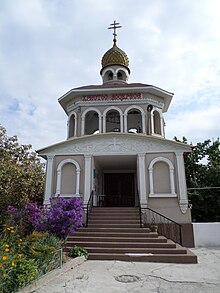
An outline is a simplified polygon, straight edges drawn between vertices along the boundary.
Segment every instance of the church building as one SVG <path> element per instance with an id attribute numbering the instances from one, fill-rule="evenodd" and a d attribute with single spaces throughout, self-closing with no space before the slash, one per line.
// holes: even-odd
<path id="1" fill-rule="evenodd" d="M 166 139 L 164 118 L 163 114 L 167 112 L 173 97 L 173 93 L 153 85 L 138 83 L 129 83 L 130 70 L 129 65 L 129 59 L 126 53 L 118 47 L 116 29 L 119 25 L 115 22 L 111 26 L 114 30 L 113 46 L 101 58 L 101 68 L 100 72 L 102 83 L 98 85 L 90 85 L 73 88 L 58 99 L 67 116 L 67 140 L 39 149 L 38 154 L 47 161 L 44 204 L 49 204 L 50 198 L 58 194 L 62 197 L 68 198 L 73 196 L 82 198 L 84 205 L 88 203 L 91 193 L 93 194 L 93 205 L 99 207 L 134 207 L 149 208 L 185 226 L 185 232 L 182 237 L 189 238 L 189 247 L 193 242 L 193 237 L 191 221 L 191 211 L 188 206 L 188 202 L 184 161 L 184 156 L 192 151 L 189 145 Z"/>

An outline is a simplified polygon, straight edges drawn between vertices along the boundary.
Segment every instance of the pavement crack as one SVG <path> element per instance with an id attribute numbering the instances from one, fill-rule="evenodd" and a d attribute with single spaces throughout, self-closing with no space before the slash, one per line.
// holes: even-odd
<path id="1" fill-rule="evenodd" d="M 215 285 L 220 285 L 220 283 L 203 282 L 199 281 L 200 282 L 190 281 L 185 281 L 175 280 L 171 280 L 158 276 L 152 275 L 148 275 L 146 276 L 154 278 L 165 281 L 169 283 L 173 283 L 178 284 L 176 283 L 183 284 L 200 284 Z"/>

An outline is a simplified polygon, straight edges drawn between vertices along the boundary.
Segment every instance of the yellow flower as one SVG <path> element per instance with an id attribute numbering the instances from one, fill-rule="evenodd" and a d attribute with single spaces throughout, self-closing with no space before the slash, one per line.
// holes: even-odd
<path id="1" fill-rule="evenodd" d="M 9 228 L 13 230 L 15 228 L 12 226 Z"/>
<path id="2" fill-rule="evenodd" d="M 7 244 L 5 244 L 5 247 L 9 247 L 9 245 Z"/>
<path id="3" fill-rule="evenodd" d="M 18 244 L 18 248 L 19 247 L 22 245 Z"/>
<path id="4" fill-rule="evenodd" d="M 5 271 L 3 274 L 3 275 L 5 279 L 7 275 Z"/>
<path id="5" fill-rule="evenodd" d="M 12 262 L 12 266 L 16 265 L 15 264 L 13 260 Z"/>
<path id="6" fill-rule="evenodd" d="M 7 260 L 7 256 L 3 256 L 2 258 L 3 260 Z"/>
<path id="7" fill-rule="evenodd" d="M 19 239 L 20 242 L 22 242 L 22 239 Z"/>
<path id="8" fill-rule="evenodd" d="M 21 257 L 22 255 L 23 254 L 18 254 L 18 257 Z"/>
<path id="9" fill-rule="evenodd" d="M 8 228 L 6 229 L 10 231 L 10 228 Z"/>
<path id="10" fill-rule="evenodd" d="M 5 251 L 8 252 L 11 250 L 8 248 L 6 248 Z"/>
<path id="11" fill-rule="evenodd" d="M 4 227 L 6 227 L 6 224 L 3 224 Z"/>
<path id="12" fill-rule="evenodd" d="M 11 229 L 11 233 L 14 233 L 16 231 L 12 230 Z"/>

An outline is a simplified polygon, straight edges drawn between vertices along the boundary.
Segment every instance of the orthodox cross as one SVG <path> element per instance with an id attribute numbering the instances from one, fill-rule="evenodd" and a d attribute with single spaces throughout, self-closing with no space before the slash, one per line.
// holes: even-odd
<path id="1" fill-rule="evenodd" d="M 114 20 L 114 23 L 110 24 L 111 25 L 107 28 L 109 29 L 113 29 L 114 30 L 113 34 L 114 38 L 113 41 L 115 45 L 117 40 L 116 37 L 117 37 L 116 30 L 117 28 L 121 28 L 123 26 L 120 26 L 120 23 L 119 23 Z"/>

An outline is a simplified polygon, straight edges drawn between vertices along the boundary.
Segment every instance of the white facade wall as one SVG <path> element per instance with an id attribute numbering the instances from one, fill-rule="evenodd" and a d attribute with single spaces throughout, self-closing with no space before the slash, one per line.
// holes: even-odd
<path id="1" fill-rule="evenodd" d="M 220 246 L 220 222 L 215 222 L 211 223 L 193 223 L 194 239 L 195 243 L 195 247 L 215 247 Z"/>

